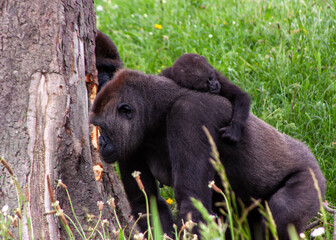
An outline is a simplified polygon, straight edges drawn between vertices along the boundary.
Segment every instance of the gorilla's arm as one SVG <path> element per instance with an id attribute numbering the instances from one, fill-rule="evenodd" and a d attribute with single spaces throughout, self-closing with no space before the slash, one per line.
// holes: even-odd
<path id="1" fill-rule="evenodd" d="M 250 105 L 250 98 L 247 93 L 243 91 L 237 86 L 233 84 L 224 76 L 220 72 L 216 71 L 215 72 L 216 77 L 221 86 L 219 94 L 229 99 L 232 104 L 233 108 L 232 119 L 229 126 L 224 127 L 220 129 L 220 134 L 221 132 L 222 139 L 228 140 L 233 142 L 237 142 L 241 139 L 242 133 L 245 127 L 247 119 L 249 115 Z"/>
<path id="2" fill-rule="evenodd" d="M 126 161 L 119 161 L 119 166 L 120 172 L 124 186 L 125 191 L 129 200 L 132 210 L 132 214 L 136 219 L 139 213 L 146 214 L 146 203 L 144 195 L 140 190 L 135 180 L 132 175 L 133 171 L 137 171 L 141 172 L 140 177 L 145 189 L 147 195 L 149 200 L 152 195 L 157 199 L 157 204 L 159 211 L 160 219 L 162 226 L 163 232 L 168 234 L 171 237 L 173 237 L 173 226 L 174 222 L 173 217 L 167 204 L 165 200 L 159 195 L 157 184 L 155 179 L 147 165 L 144 158 L 142 153 L 138 152 L 136 157 L 131 158 Z M 138 225 L 143 233 L 148 230 L 146 217 L 145 215 L 138 221 Z"/>
<path id="3" fill-rule="evenodd" d="M 210 148 L 204 132 L 202 130 L 202 123 L 197 116 L 199 112 L 192 108 L 183 101 L 175 103 L 168 115 L 167 126 L 167 131 L 168 147 L 170 150 L 169 155 L 172 165 L 172 177 L 173 181 L 172 186 L 174 190 L 176 201 L 178 205 L 179 214 L 178 219 L 178 226 L 180 229 L 182 220 L 185 222 L 188 220 L 188 214 L 191 212 L 192 220 L 197 223 L 204 220 L 199 211 L 195 209 L 190 199 L 191 197 L 201 201 L 210 214 L 212 213 L 212 190 L 208 186 L 209 181 L 214 180 L 215 172 L 209 160 L 210 156 Z M 196 228 L 193 232 L 197 233 Z"/>

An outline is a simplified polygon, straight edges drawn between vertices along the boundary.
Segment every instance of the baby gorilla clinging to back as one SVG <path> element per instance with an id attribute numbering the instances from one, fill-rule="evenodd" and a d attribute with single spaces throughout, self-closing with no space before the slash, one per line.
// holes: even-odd
<path id="1" fill-rule="evenodd" d="M 173 80 L 178 84 L 183 87 L 199 91 L 208 92 L 221 95 L 229 99 L 233 107 L 233 112 L 231 121 L 229 125 L 220 129 L 222 139 L 237 143 L 241 138 L 245 126 L 246 120 L 249 116 L 250 98 L 247 93 L 242 91 L 239 87 L 229 82 L 229 80 L 219 72 L 214 69 L 208 62 L 205 57 L 199 55 L 197 54 L 189 53 L 183 55 L 176 60 L 173 66 L 164 70 L 161 75 L 165 76 Z"/>

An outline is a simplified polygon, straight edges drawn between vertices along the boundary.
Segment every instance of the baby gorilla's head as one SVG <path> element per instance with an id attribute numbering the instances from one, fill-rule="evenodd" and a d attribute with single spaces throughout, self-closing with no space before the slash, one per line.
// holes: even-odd
<path id="1" fill-rule="evenodd" d="M 199 55 L 197 54 L 189 53 L 183 55 L 176 60 L 172 67 L 172 72 L 173 80 L 178 84 L 184 87 L 198 91 L 209 92 L 217 94 L 221 91 L 220 90 L 221 86 L 217 79 L 215 72 L 213 68 L 208 62 L 205 57 Z"/>

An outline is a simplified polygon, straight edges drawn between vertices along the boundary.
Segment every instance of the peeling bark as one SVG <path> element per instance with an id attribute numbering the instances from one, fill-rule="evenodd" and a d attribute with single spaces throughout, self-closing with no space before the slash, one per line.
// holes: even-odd
<path id="1" fill-rule="evenodd" d="M 91 144 L 89 138 L 88 111 L 89 104 L 86 80 L 96 82 L 96 72 L 94 55 L 95 17 L 93 1 L 75 0 L 50 1 L 46 0 L 5 0 L 0 2 L 0 145 L 0 156 L 4 157 L 12 168 L 22 188 L 27 187 L 30 198 L 28 215 L 32 222 L 33 235 L 37 239 L 54 239 L 67 238 L 57 218 L 53 215 L 42 216 L 52 209 L 46 181 L 47 174 L 53 183 L 59 178 L 66 184 L 70 193 L 76 214 L 85 228 L 86 224 L 84 208 L 95 215 L 99 215 L 97 201 L 101 200 L 106 201 L 111 195 L 117 199 L 121 221 L 124 227 L 129 221 L 129 208 L 121 184 L 111 166 L 104 166 L 104 177 L 102 182 L 97 183 L 94 178 L 92 168 L 92 161 L 96 162 L 100 161 L 95 150 L 91 151 Z M 9 204 L 12 210 L 17 207 L 16 190 L 4 168 L 0 167 L 0 205 Z M 67 196 L 63 189 L 56 189 L 54 183 L 54 192 L 61 206 L 68 215 L 72 216 Z M 103 217 L 110 220 L 112 229 L 116 224 L 112 215 L 106 210 Z M 29 239 L 28 227 L 24 226 L 23 239 Z"/>

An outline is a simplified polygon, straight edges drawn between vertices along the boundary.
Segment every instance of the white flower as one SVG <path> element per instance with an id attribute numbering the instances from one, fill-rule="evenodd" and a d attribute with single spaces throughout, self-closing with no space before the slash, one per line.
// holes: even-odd
<path id="1" fill-rule="evenodd" d="M 142 233 L 138 233 L 134 235 L 134 239 L 139 240 L 145 239 L 144 238 L 144 234 Z"/>
<path id="2" fill-rule="evenodd" d="M 301 238 L 299 239 L 305 239 L 305 237 L 306 237 L 304 233 L 300 233 L 299 237 Z"/>
<path id="3" fill-rule="evenodd" d="M 136 16 L 133 14 L 130 16 L 133 18 Z"/>
<path id="4" fill-rule="evenodd" d="M 232 24 L 235 25 L 235 21 L 233 21 Z"/>
<path id="5" fill-rule="evenodd" d="M 63 214 L 63 209 L 59 209 L 55 215 L 58 216 L 62 216 Z"/>
<path id="6" fill-rule="evenodd" d="M 144 17 L 147 18 L 149 16 L 146 14 L 144 14 Z"/>
<path id="7" fill-rule="evenodd" d="M 325 229 L 322 227 L 321 227 L 314 229 L 311 233 L 311 237 L 317 237 L 323 235 L 325 233 Z"/>
<path id="8" fill-rule="evenodd" d="M 118 5 L 116 3 L 112 8 L 113 10 L 118 9 Z"/>
<path id="9" fill-rule="evenodd" d="M 215 183 L 214 181 L 209 181 L 208 187 L 211 188 L 212 188 Z"/>
<path id="10" fill-rule="evenodd" d="M 152 35 L 154 33 L 150 32 L 149 31 L 149 35 Z"/>
<path id="11" fill-rule="evenodd" d="M 57 200 L 53 203 L 52 204 L 53 207 L 57 207 L 59 205 L 59 201 Z"/>
<path id="12" fill-rule="evenodd" d="M 96 11 L 101 12 L 99 11 L 103 11 L 103 7 L 100 5 L 99 4 L 96 8 Z"/>
<path id="13" fill-rule="evenodd" d="M 4 215 L 7 216 L 9 208 L 9 207 L 7 204 L 1 208 L 3 209 L 1 210 Z"/>
<path id="14" fill-rule="evenodd" d="M 107 225 L 107 227 L 109 223 L 107 219 L 104 219 L 102 222 L 103 225 Z"/>
<path id="15" fill-rule="evenodd" d="M 209 33 L 209 38 L 212 38 L 214 36 L 210 34 Z"/>

